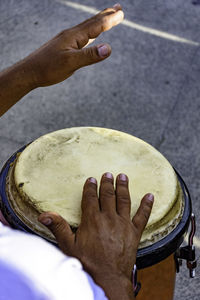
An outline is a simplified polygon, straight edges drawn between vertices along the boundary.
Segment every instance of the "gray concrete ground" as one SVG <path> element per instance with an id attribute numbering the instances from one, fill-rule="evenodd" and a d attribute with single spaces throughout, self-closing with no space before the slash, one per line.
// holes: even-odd
<path id="1" fill-rule="evenodd" d="M 147 141 L 161 151 L 178 170 L 185 180 L 191 193 L 193 202 L 193 208 L 197 218 L 197 232 L 196 237 L 197 257 L 200 253 L 200 204 L 199 200 L 200 188 L 199 182 L 200 178 L 200 87 L 199 83 L 200 77 L 200 21 L 200 5 L 194 5 L 191 0 L 182 1 L 178 0 L 159 1 L 155 0 L 143 0 L 139 1 L 125 0 L 121 2 L 124 9 L 126 19 L 149 28 L 154 28 L 197 43 L 195 44 L 182 42 L 163 37 L 161 33 L 156 36 L 144 31 L 134 29 L 132 25 L 121 25 L 108 32 L 104 33 L 98 40 L 110 43 L 113 49 L 111 57 L 102 63 L 88 67 L 78 71 L 66 81 L 55 86 L 35 90 L 25 97 L 0 119 L 0 142 L 1 146 L 0 159 L 1 165 L 16 150 L 23 145 L 45 133 L 62 128 L 74 126 L 97 126 L 117 129 L 130 133 Z M 67 1 L 41 0 L 0 0 L 0 70 L 7 67 L 25 56 L 63 29 L 74 25 L 91 16 L 90 12 L 84 11 L 79 7 L 73 9 Z M 183 267 L 177 277 L 176 284 L 175 299 L 196 300 L 200 298 L 200 273 L 198 269 L 196 279 L 189 279 L 187 269 Z M 80 4 L 101 9 L 115 4 L 111 1 L 99 0 L 100 1 L 82 0 Z"/>

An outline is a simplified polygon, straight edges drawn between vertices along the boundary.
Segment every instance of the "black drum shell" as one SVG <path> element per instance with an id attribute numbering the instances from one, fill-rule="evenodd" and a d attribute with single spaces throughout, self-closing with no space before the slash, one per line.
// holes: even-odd
<path id="1" fill-rule="evenodd" d="M 136 264 L 138 269 L 142 269 L 156 264 L 165 259 L 176 251 L 180 246 L 183 241 L 188 229 L 192 208 L 191 200 L 189 192 L 185 183 L 181 177 L 176 170 L 175 170 L 183 192 L 184 197 L 184 210 L 183 215 L 181 220 L 174 230 L 168 235 L 159 241 L 155 243 L 150 246 L 144 248 L 138 249 L 137 254 Z M 19 219 L 11 207 L 7 198 L 6 191 L 6 179 L 10 166 L 16 158 L 17 154 L 23 151 L 26 146 L 24 146 L 11 156 L 5 164 L 1 171 L 0 176 L 0 208 L 5 218 L 12 227 L 23 231 L 35 234 L 30 228 Z"/>

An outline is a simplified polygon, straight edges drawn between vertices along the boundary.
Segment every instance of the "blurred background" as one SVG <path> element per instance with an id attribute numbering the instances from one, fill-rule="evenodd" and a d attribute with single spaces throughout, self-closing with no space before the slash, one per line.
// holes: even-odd
<path id="1" fill-rule="evenodd" d="M 25 144 L 46 133 L 63 128 L 77 126 L 95 126 L 111 128 L 127 132 L 146 141 L 163 153 L 184 179 L 190 191 L 197 220 L 197 230 L 195 241 L 198 258 L 200 254 L 200 138 L 200 7 L 200 1 L 184 0 L 170 0 L 166 1 L 152 0 L 121 0 L 121 4 L 125 14 L 125 21 L 120 25 L 101 35 L 95 43 L 108 42 L 112 48 L 112 55 L 101 63 L 79 70 L 68 80 L 57 85 L 35 90 L 26 96 L 0 119 L 0 164 L 1 168 L 11 154 Z M 73 26 L 92 16 L 96 11 L 112 6 L 116 2 L 99 0 L 98 1 L 84 0 L 72 2 L 63 0 L 0 0 L 0 69 L 2 70 L 23 58 L 62 30 Z M 197 268 L 196 279 L 190 279 L 184 263 L 176 280 L 175 300 L 184 299 L 200 300 L 200 272 Z"/>

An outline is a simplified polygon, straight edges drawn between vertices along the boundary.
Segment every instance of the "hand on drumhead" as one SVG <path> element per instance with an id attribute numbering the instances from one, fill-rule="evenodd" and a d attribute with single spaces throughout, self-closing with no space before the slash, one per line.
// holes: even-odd
<path id="1" fill-rule="evenodd" d="M 86 47 L 89 44 L 103 32 L 108 30 L 117 25 L 123 20 L 123 13 L 120 5 L 113 6 L 115 7 L 105 9 L 98 14 L 76 26 L 69 29 L 64 30 L 25 59 L 31 64 L 35 80 L 36 86 L 46 86 L 58 83 L 64 80 L 73 74 L 78 69 L 85 66 L 102 61 L 111 54 L 111 47 L 107 44 L 100 44 L 96 46 Z"/>
<path id="2" fill-rule="evenodd" d="M 128 184 L 128 177 L 123 174 L 119 174 L 116 179 L 116 189 L 114 189 L 114 180 L 111 173 L 105 173 L 102 177 L 99 190 L 99 199 L 97 195 L 97 181 L 93 178 L 89 178 L 86 182 L 83 189 L 82 204 L 82 215 L 81 224 L 74 235 L 71 230 L 69 225 L 62 217 L 55 213 L 50 212 L 44 213 L 39 217 L 39 221 L 48 227 L 55 236 L 60 248 L 65 254 L 76 257 L 82 262 L 84 268 L 105 291 L 109 299 L 134 299 L 131 281 L 132 270 L 136 259 L 136 255 L 141 236 L 150 216 L 154 198 L 152 194 L 148 194 L 143 197 L 139 209 L 131 221 L 130 216 L 130 209 L 131 205 Z M 126 293 L 131 297 L 125 298 Z"/>

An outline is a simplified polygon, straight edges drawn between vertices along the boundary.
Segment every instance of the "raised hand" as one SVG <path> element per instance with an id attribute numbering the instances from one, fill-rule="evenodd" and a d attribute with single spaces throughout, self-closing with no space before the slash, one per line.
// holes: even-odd
<path id="1" fill-rule="evenodd" d="M 107 44 L 100 44 L 96 46 L 86 47 L 89 44 L 95 40 L 101 33 L 110 29 L 120 23 L 123 19 L 124 14 L 123 13 L 120 4 L 114 7 L 105 9 L 95 16 L 72 28 L 64 30 L 33 53 L 27 58 L 32 66 L 34 72 L 35 84 L 38 86 L 45 86 L 54 84 L 63 81 L 74 73 L 78 69 L 85 66 L 102 61 L 111 54 L 111 47 Z"/>
<path id="2" fill-rule="evenodd" d="M 38 87 L 52 85 L 61 82 L 69 77 L 78 69 L 85 66 L 102 61 L 111 54 L 111 47 L 107 44 L 102 44 L 90 47 L 85 47 L 103 32 L 108 30 L 122 21 L 124 16 L 120 5 L 118 4 L 113 7 L 105 9 L 95 16 L 72 28 L 64 30 L 28 56 L 14 65 L 5 70 L 0 73 L 0 116 L 2 115 L 12 106 L 24 96 L 32 90 Z"/>

